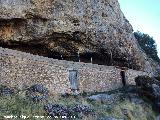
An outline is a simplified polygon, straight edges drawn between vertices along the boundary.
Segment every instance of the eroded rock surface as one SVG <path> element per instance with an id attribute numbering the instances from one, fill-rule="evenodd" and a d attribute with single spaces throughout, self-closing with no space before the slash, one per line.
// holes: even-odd
<path id="1" fill-rule="evenodd" d="M 118 0 L 52 0 L 0 0 L 0 40 L 1 46 L 12 46 L 12 48 L 28 52 L 30 46 L 35 46 L 40 45 L 40 48 L 45 48 L 45 50 L 41 49 L 39 51 L 43 50 L 43 52 L 41 55 L 46 54 L 44 51 L 48 51 L 52 53 L 60 54 L 64 56 L 70 56 L 77 55 L 78 50 L 82 54 L 90 53 L 93 57 L 93 61 L 103 61 L 104 65 L 108 61 L 108 65 L 116 65 L 130 67 L 134 69 L 143 70 L 150 72 L 155 72 L 156 63 L 150 61 L 147 57 L 141 50 L 137 43 L 137 41 L 132 33 L 133 31 L 132 27 L 123 14 L 120 9 L 119 5 Z M 26 47 L 21 48 L 23 45 Z M 33 53 L 36 52 L 32 50 Z"/>

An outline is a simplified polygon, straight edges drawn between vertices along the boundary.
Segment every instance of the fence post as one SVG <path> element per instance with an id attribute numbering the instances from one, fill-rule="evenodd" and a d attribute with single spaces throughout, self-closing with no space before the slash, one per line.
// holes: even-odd
<path id="1" fill-rule="evenodd" d="M 80 63 L 80 58 L 79 51 L 78 52 L 78 60 Z"/>
<path id="2" fill-rule="evenodd" d="M 93 63 L 93 58 L 91 56 L 91 63 Z"/>
<path id="3" fill-rule="evenodd" d="M 63 56 L 61 54 L 61 58 L 63 61 Z"/>

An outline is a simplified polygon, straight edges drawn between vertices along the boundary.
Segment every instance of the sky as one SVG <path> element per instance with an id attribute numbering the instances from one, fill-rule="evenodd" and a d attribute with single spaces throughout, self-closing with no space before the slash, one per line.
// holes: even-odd
<path id="1" fill-rule="evenodd" d="M 147 34 L 152 37 L 155 41 L 157 45 L 158 55 L 160 58 L 160 0 L 118 0 L 120 4 L 121 9 L 125 16 L 129 21 L 133 27 L 134 31 L 139 31 L 143 33 Z"/>

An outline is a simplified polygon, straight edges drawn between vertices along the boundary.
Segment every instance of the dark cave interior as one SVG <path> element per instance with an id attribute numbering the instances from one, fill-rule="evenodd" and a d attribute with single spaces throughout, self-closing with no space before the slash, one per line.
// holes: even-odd
<path id="1" fill-rule="evenodd" d="M 78 53 L 75 53 L 69 56 L 66 56 L 61 54 L 57 52 L 54 52 L 48 49 L 46 46 L 39 44 L 34 45 L 34 44 L 16 44 L 12 44 L 0 43 L 0 47 L 7 48 L 24 52 L 34 54 L 32 55 L 37 55 L 46 57 L 61 60 L 65 60 L 70 61 L 79 62 L 80 59 L 80 62 L 89 63 L 102 65 L 112 66 L 125 67 L 129 68 L 134 69 L 134 66 L 123 60 L 114 58 L 112 60 L 110 55 L 105 55 L 97 53 L 80 53 L 78 56 Z"/>

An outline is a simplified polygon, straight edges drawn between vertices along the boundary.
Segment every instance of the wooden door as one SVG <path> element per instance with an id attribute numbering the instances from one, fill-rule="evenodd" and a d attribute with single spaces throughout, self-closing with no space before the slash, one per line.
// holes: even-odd
<path id="1" fill-rule="evenodd" d="M 78 83 L 77 74 L 77 70 L 69 70 L 69 78 L 71 86 L 72 91 L 73 90 L 77 90 L 78 88 Z"/>

